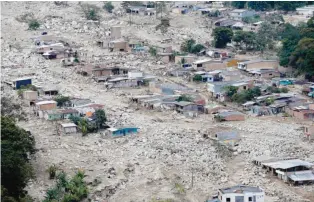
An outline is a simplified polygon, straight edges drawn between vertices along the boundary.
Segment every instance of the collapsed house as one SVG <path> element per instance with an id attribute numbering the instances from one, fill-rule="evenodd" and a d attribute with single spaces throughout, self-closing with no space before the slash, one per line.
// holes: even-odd
<path id="1" fill-rule="evenodd" d="M 221 121 L 243 121 L 245 120 L 245 116 L 244 114 L 237 111 L 222 111 L 215 114 L 214 118 L 215 118 Z"/>
<path id="2" fill-rule="evenodd" d="M 129 127 L 124 126 L 120 127 L 111 128 L 113 127 L 111 127 L 106 129 L 105 134 L 112 137 L 118 137 L 134 134 L 138 133 L 138 129 L 140 128 L 134 127 Z"/>
<path id="3" fill-rule="evenodd" d="M 224 145 L 233 147 L 238 145 L 238 144 L 241 139 L 238 133 L 234 131 L 225 131 L 221 132 L 217 132 L 214 137 L 218 142 L 219 143 Z"/>
<path id="4" fill-rule="evenodd" d="M 75 133 L 73 134 L 77 133 L 77 128 L 76 124 L 72 123 L 61 123 L 63 124 L 59 124 L 59 129 L 58 127 L 59 134 L 71 134 Z"/>
<path id="5" fill-rule="evenodd" d="M 280 158 L 263 157 L 259 157 L 255 159 L 254 158 L 253 163 L 254 163 L 261 166 L 269 172 L 276 176 L 280 179 L 287 183 L 289 183 L 295 185 L 303 184 L 312 183 L 314 182 L 314 176 L 313 163 L 311 163 L 298 159 L 292 157 Z"/>

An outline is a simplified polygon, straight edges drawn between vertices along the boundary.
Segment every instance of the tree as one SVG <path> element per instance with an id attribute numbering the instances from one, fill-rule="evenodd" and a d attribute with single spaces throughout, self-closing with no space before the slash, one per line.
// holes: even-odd
<path id="1" fill-rule="evenodd" d="M 32 20 L 28 23 L 29 27 L 29 30 L 37 30 L 40 26 L 40 24 L 38 20 L 34 19 Z"/>
<path id="2" fill-rule="evenodd" d="M 110 1 L 109 2 L 105 2 L 103 7 L 107 12 L 112 13 L 112 11 L 114 8 L 114 7 Z"/>
<path id="3" fill-rule="evenodd" d="M 276 31 L 275 27 L 268 22 L 263 22 L 260 27 L 257 34 L 256 35 L 256 41 L 255 48 L 263 53 L 264 50 L 268 47 L 273 44 L 273 41 L 276 37 Z"/>
<path id="4" fill-rule="evenodd" d="M 78 123 L 78 127 L 81 131 L 83 136 L 85 136 L 88 132 L 88 123 L 86 119 L 80 119 Z"/>
<path id="5" fill-rule="evenodd" d="M 177 99 L 175 100 L 178 102 L 184 101 L 189 102 L 193 102 L 194 101 L 192 97 L 188 95 L 182 94 L 184 95 L 182 95 Z"/>
<path id="6" fill-rule="evenodd" d="M 238 89 L 238 87 L 232 86 L 227 86 L 225 87 L 224 88 L 224 89 L 226 93 L 227 97 L 231 98 L 233 95 L 237 93 Z"/>
<path id="7" fill-rule="evenodd" d="M 301 7 L 306 5 L 306 2 L 301 2 L 285 1 L 279 1 L 277 2 L 278 1 L 274 2 L 274 7 L 278 10 L 282 10 L 287 12 L 290 11 L 295 11 L 297 7 Z"/>
<path id="8" fill-rule="evenodd" d="M 225 48 L 227 43 L 231 42 L 233 35 L 232 29 L 228 28 L 220 27 L 216 27 L 213 32 L 215 47 L 218 48 Z"/>
<path id="9" fill-rule="evenodd" d="M 245 8 L 247 2 L 245 1 L 233 1 L 231 4 L 231 6 L 237 8 L 237 9 L 241 9 Z"/>
<path id="10" fill-rule="evenodd" d="M 33 169 L 30 161 L 30 157 L 36 152 L 35 145 L 35 140 L 33 136 L 28 132 L 23 129 L 18 127 L 15 123 L 13 119 L 3 116 L 1 118 L 1 188 L 6 190 L 7 195 L 17 200 L 21 197 L 25 196 L 24 187 L 27 185 L 28 181 L 34 177 Z"/>
<path id="11" fill-rule="evenodd" d="M 55 165 L 52 165 L 48 167 L 47 171 L 49 174 L 49 179 L 54 179 L 56 175 L 56 173 L 58 169 L 59 168 Z"/>
<path id="12" fill-rule="evenodd" d="M 182 50 L 180 51 L 187 52 L 191 52 L 192 50 L 192 48 L 196 42 L 195 41 L 194 39 L 189 39 L 187 40 L 186 40 L 182 43 L 180 49 Z"/>
<path id="13" fill-rule="evenodd" d="M 82 3 L 81 8 L 87 20 L 93 20 L 95 21 L 100 19 L 99 13 L 98 15 L 100 9 L 97 6 L 89 4 L 83 4 Z"/>
<path id="14" fill-rule="evenodd" d="M 292 54 L 290 59 L 290 63 L 289 63 L 292 67 L 297 68 L 299 74 L 300 73 L 305 73 L 308 75 L 313 76 L 314 74 L 314 70 L 313 66 L 314 62 L 314 39 L 312 38 L 302 38 L 298 43 L 295 50 Z"/>
<path id="15" fill-rule="evenodd" d="M 193 77 L 193 81 L 200 82 L 202 81 L 202 76 L 198 74 Z"/>
<path id="16" fill-rule="evenodd" d="M 150 55 L 155 57 L 156 55 L 157 57 L 157 49 L 153 47 L 149 47 L 149 51 Z"/>
<path id="17" fill-rule="evenodd" d="M 70 101 L 70 98 L 66 96 L 58 95 L 60 96 L 58 96 L 54 99 L 57 103 L 57 106 L 61 107 L 62 106 L 66 103 Z"/>
<path id="18" fill-rule="evenodd" d="M 234 33 L 233 40 L 234 41 L 241 44 L 241 45 L 244 44 L 246 48 L 246 50 L 247 50 L 249 46 L 254 46 L 256 39 L 256 34 L 254 32 L 250 32 L 244 31 L 240 30 L 242 31 L 237 31 Z"/>
<path id="19" fill-rule="evenodd" d="M 106 115 L 104 110 L 103 109 L 99 109 L 95 111 L 96 121 L 96 125 L 98 129 L 100 129 L 103 123 L 104 124 L 107 120 Z"/>
<path id="20" fill-rule="evenodd" d="M 201 44 L 197 44 L 193 46 L 192 45 L 191 53 L 195 53 L 194 54 L 198 53 L 206 48 Z"/>
<path id="21" fill-rule="evenodd" d="M 310 28 L 314 28 L 314 17 L 311 17 L 307 22 L 307 26 Z"/>
<path id="22" fill-rule="evenodd" d="M 270 10 L 272 7 L 270 3 L 271 2 L 261 1 L 249 1 L 248 3 L 248 7 L 256 11 L 263 11 Z"/>

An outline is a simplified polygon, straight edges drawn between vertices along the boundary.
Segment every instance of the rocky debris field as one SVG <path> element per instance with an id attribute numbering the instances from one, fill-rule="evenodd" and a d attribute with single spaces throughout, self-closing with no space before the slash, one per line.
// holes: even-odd
<path id="1" fill-rule="evenodd" d="M 23 107 L 28 114 L 28 121 L 20 121 L 18 125 L 34 133 L 38 150 L 34 164 L 36 172 L 36 179 L 29 183 L 28 190 L 30 195 L 40 201 L 44 198 L 46 190 L 53 184 L 45 170 L 49 165 L 54 164 L 71 174 L 81 167 L 85 170 L 91 193 L 89 197 L 94 201 L 151 201 L 155 199 L 173 199 L 177 201 L 203 201 L 216 193 L 218 188 L 241 183 L 260 186 L 266 191 L 266 202 L 291 202 L 314 201 L 314 186 L 292 187 L 265 173 L 265 171 L 251 163 L 252 159 L 261 155 L 284 156 L 295 156 L 303 160 L 314 161 L 314 144 L 302 140 L 300 128 L 301 124 L 291 123 L 281 118 L 277 120 L 249 117 L 244 122 L 234 122 L 214 123 L 210 115 L 202 115 L 194 119 L 189 119 L 172 112 L 160 112 L 138 109 L 128 102 L 127 95 L 145 93 L 145 89 L 122 89 L 106 90 L 102 84 L 97 84 L 90 78 L 80 76 L 75 73 L 76 67 L 62 68 L 59 61 L 49 61 L 31 52 L 34 47 L 30 38 L 39 34 L 42 31 L 29 31 L 26 24 L 16 21 L 16 17 L 23 13 L 35 10 L 34 14 L 45 23 L 42 30 L 61 35 L 78 46 L 80 50 L 88 52 L 88 60 L 99 62 L 118 62 L 122 67 L 135 68 L 150 73 L 161 73 L 167 66 L 153 60 L 153 58 L 129 54 L 110 53 L 95 46 L 96 35 L 106 28 L 90 25 L 82 16 L 77 2 L 69 2 L 69 7 L 58 7 L 52 2 L 1 2 L 2 14 L 1 48 L 2 58 L 2 80 L 7 80 L 31 74 L 36 83 L 44 83 L 58 85 L 61 94 L 92 99 L 95 103 L 103 104 L 111 125 L 130 125 L 139 127 L 139 134 L 121 138 L 108 138 L 101 132 L 83 137 L 79 134 L 75 136 L 57 136 L 56 131 L 57 123 L 45 121 L 33 116 L 29 107 Z M 128 35 L 149 40 L 154 44 L 165 37 L 151 28 L 159 22 L 143 18 L 143 26 L 134 25 L 130 26 L 126 24 L 127 16 L 112 16 L 102 11 L 102 24 L 112 25 L 121 24 L 125 25 Z M 203 34 L 210 36 L 209 32 L 194 27 L 203 26 L 199 16 L 190 15 L 183 18 L 172 16 L 171 24 L 177 25 L 170 28 L 167 36 L 179 41 L 189 35 L 207 41 Z M 236 150 L 232 152 L 203 137 L 211 131 L 236 130 L 242 138 Z M 14 95 L 18 99 L 14 91 L 6 88 L 2 96 Z M 151 27 L 144 26 L 146 21 L 152 23 Z M 140 17 L 136 22 L 141 22 Z M 11 51 L 8 45 L 12 45 Z M 98 2 L 94 4 L 101 6 Z"/>

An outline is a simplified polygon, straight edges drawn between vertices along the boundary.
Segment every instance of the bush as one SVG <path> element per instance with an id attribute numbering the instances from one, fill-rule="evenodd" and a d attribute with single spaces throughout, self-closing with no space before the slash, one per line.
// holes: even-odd
<path id="1" fill-rule="evenodd" d="M 56 175 L 57 170 L 58 170 L 57 166 L 53 165 L 52 165 L 48 167 L 47 171 L 49 174 L 49 179 L 54 179 Z"/>
<path id="2" fill-rule="evenodd" d="M 177 99 L 175 100 L 178 102 L 184 101 L 189 102 L 193 102 L 193 98 L 187 95 L 182 95 Z"/>
<path id="3" fill-rule="evenodd" d="M 237 87 L 233 86 L 227 86 L 225 87 L 224 88 L 224 89 L 226 93 L 227 97 L 231 98 L 233 95 L 237 93 L 238 89 Z"/>
<path id="4" fill-rule="evenodd" d="M 279 90 L 283 93 L 288 93 L 289 91 L 289 89 L 285 87 L 284 87 Z"/>
<path id="5" fill-rule="evenodd" d="M 69 97 L 60 95 L 61 96 L 59 96 L 54 99 L 57 103 L 57 106 L 61 107 L 62 106 L 66 103 L 70 101 L 70 98 Z"/>
<path id="6" fill-rule="evenodd" d="M 191 53 L 195 53 L 194 54 L 198 53 L 205 48 L 204 46 L 200 44 L 197 44 L 193 46 L 192 47 Z"/>
<path id="7" fill-rule="evenodd" d="M 193 77 L 193 81 L 200 82 L 202 81 L 202 76 L 200 75 L 196 75 Z"/>
<path id="8" fill-rule="evenodd" d="M 112 13 L 112 11 L 114 8 L 114 7 L 111 2 L 106 2 L 103 7 L 107 12 Z"/>
<path id="9" fill-rule="evenodd" d="M 196 41 L 193 39 L 189 39 L 187 40 L 182 43 L 180 48 L 181 50 L 182 51 L 195 54 L 196 53 L 198 53 L 205 48 L 202 44 L 196 44 Z"/>
<path id="10" fill-rule="evenodd" d="M 95 21 L 100 19 L 99 13 L 98 15 L 100 9 L 97 6 L 89 4 L 82 4 L 81 7 L 84 14 L 87 20 L 93 20 Z"/>
<path id="11" fill-rule="evenodd" d="M 150 47 L 149 50 L 150 55 L 155 57 L 157 54 L 157 49 L 153 47 Z"/>
<path id="12" fill-rule="evenodd" d="M 29 26 L 29 30 L 36 30 L 40 27 L 40 23 L 36 20 L 35 19 L 31 20 L 28 24 Z"/>

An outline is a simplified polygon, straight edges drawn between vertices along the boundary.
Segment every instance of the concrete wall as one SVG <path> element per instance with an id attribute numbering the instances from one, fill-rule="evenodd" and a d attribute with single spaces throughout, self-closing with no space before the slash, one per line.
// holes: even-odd
<path id="1" fill-rule="evenodd" d="M 248 64 L 246 65 L 247 69 L 257 69 L 270 68 L 274 68 L 274 69 L 278 68 L 279 64 L 277 61 L 266 61 L 264 62 L 260 62 Z"/>
<path id="2" fill-rule="evenodd" d="M 35 100 L 37 100 L 38 96 L 38 92 L 36 91 L 24 91 L 23 94 L 23 98 L 30 101 Z"/>
<path id="3" fill-rule="evenodd" d="M 225 63 L 221 62 L 210 62 L 205 64 L 204 63 L 203 67 L 206 71 L 217 70 L 225 69 L 227 67 Z"/>
<path id="4" fill-rule="evenodd" d="M 184 58 L 186 62 L 185 63 L 191 64 L 195 61 L 195 57 L 191 56 L 175 56 L 175 64 L 176 64 L 180 63 L 182 58 Z"/>
<path id="5" fill-rule="evenodd" d="M 227 198 L 230 198 L 230 202 L 249 202 L 249 197 L 254 197 L 254 195 L 256 199 L 255 202 L 264 202 L 264 194 L 263 192 L 261 193 L 233 193 L 223 194 L 222 196 L 222 200 L 220 201 L 225 202 L 227 202 Z M 242 201 L 236 200 L 236 196 L 243 196 L 244 200 Z M 252 202 L 254 201 L 253 199 Z"/>
<path id="6" fill-rule="evenodd" d="M 244 121 L 245 120 L 245 116 L 243 115 L 228 115 L 230 116 L 226 116 L 225 119 L 227 121 Z"/>
<path id="7" fill-rule="evenodd" d="M 93 69 L 92 74 L 97 77 L 104 76 L 110 76 L 112 72 L 111 69 L 106 69 L 108 70 L 94 70 Z"/>

